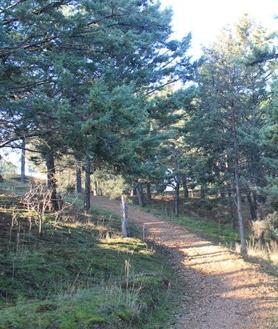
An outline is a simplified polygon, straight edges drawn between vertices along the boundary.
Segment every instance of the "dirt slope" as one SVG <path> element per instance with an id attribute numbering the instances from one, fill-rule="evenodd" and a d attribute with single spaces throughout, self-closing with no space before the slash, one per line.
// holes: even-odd
<path id="1" fill-rule="evenodd" d="M 181 287 L 184 292 L 184 301 L 173 328 L 178 329 L 255 329 L 278 328 L 272 321 L 273 317 L 278 315 L 278 279 L 274 277 L 260 272 L 255 265 L 245 262 L 238 256 L 230 252 L 225 248 L 214 244 L 191 233 L 181 226 L 169 223 L 160 218 L 145 212 L 135 207 L 129 207 L 129 219 L 145 228 L 147 238 L 152 239 L 163 246 L 172 249 L 173 262 L 180 275 Z M 94 197 L 93 202 L 99 207 L 120 214 L 121 210 L 119 201 L 112 201 L 102 197 Z"/>

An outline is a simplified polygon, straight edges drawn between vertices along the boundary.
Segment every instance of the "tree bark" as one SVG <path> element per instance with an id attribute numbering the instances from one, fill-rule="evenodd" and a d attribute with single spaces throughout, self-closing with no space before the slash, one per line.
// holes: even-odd
<path id="1" fill-rule="evenodd" d="M 126 202 L 126 196 L 124 195 L 121 196 L 122 214 L 122 233 L 123 237 L 128 237 L 128 206 Z"/>
<path id="2" fill-rule="evenodd" d="M 132 187 L 130 190 L 130 197 L 134 197 L 136 193 L 135 189 Z"/>
<path id="3" fill-rule="evenodd" d="M 85 184 L 84 203 L 84 209 L 85 211 L 89 211 L 91 206 L 91 160 L 89 155 L 87 154 L 86 153 L 85 162 Z"/>
<path id="4" fill-rule="evenodd" d="M 77 164 L 76 167 L 76 193 L 80 194 L 81 192 L 82 194 L 82 183 L 81 172 L 81 168 L 79 164 Z"/>
<path id="5" fill-rule="evenodd" d="M 93 187 L 94 185 L 93 194 L 95 196 L 97 196 L 99 194 L 98 191 L 98 182 L 95 178 L 94 182 Z"/>
<path id="6" fill-rule="evenodd" d="M 249 207 L 250 216 L 253 221 L 257 219 L 257 215 L 256 210 L 254 203 L 252 199 L 251 192 L 248 192 L 247 195 L 247 199 Z"/>
<path id="7" fill-rule="evenodd" d="M 142 186 L 139 182 L 136 187 L 136 191 L 138 202 L 138 204 L 142 207 L 144 207 L 145 203 L 144 205 L 144 198 Z"/>
<path id="8" fill-rule="evenodd" d="M 241 246 L 240 251 L 242 255 L 246 255 L 247 253 L 247 249 L 245 237 L 245 232 L 244 221 L 242 211 L 241 191 L 240 190 L 239 180 L 238 169 L 236 165 L 235 170 L 235 179 L 236 199 L 236 203 L 238 215 L 239 223 L 240 236 Z"/>
<path id="9" fill-rule="evenodd" d="M 205 199 L 206 194 L 205 193 L 205 185 L 203 184 L 202 183 L 200 193 L 201 199 Z"/>
<path id="10" fill-rule="evenodd" d="M 189 196 L 189 193 L 187 185 L 187 180 L 185 176 L 183 179 L 182 185 L 183 183 L 183 188 L 184 200 L 187 200 Z"/>
<path id="11" fill-rule="evenodd" d="M 234 181 L 236 196 L 236 204 L 238 216 L 239 224 L 240 238 L 241 244 L 240 251 L 241 255 L 245 256 L 247 253 L 247 248 L 245 236 L 245 231 L 244 220 L 242 212 L 242 203 L 240 186 L 239 177 L 239 158 L 238 143 L 238 139 L 236 126 L 235 113 L 234 114 L 235 109 L 231 109 L 233 110 L 232 125 L 233 132 L 234 156 Z"/>
<path id="12" fill-rule="evenodd" d="M 234 210 L 235 208 L 234 209 L 234 204 L 232 196 L 230 196 L 228 197 L 229 203 L 230 212 L 231 224 L 233 229 L 236 229 L 236 218 Z"/>
<path id="13" fill-rule="evenodd" d="M 49 151 L 46 155 L 47 178 L 47 186 L 51 191 L 51 205 L 53 210 L 56 211 L 59 209 L 59 204 L 57 194 L 57 185 L 55 175 L 55 161 L 53 152 L 50 149 Z"/>
<path id="14" fill-rule="evenodd" d="M 21 182 L 25 182 L 26 180 L 26 149 L 25 151 L 26 143 L 25 138 L 22 139 L 21 154 Z"/>
<path id="15" fill-rule="evenodd" d="M 148 182 L 146 185 L 147 195 L 148 202 L 151 203 L 152 198 L 151 191 L 151 183 Z"/>
<path id="16" fill-rule="evenodd" d="M 180 181 L 179 177 L 176 178 L 175 195 L 175 199 L 174 212 L 176 217 L 180 216 L 179 215 L 180 205 Z"/>

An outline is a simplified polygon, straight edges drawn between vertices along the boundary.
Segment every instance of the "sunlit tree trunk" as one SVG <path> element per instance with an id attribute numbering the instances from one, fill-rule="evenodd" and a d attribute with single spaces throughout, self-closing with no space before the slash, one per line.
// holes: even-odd
<path id="1" fill-rule="evenodd" d="M 91 159 L 89 155 L 87 154 L 86 153 L 85 162 L 85 182 L 84 205 L 84 209 L 85 211 L 89 211 L 91 206 Z"/>
<path id="2" fill-rule="evenodd" d="M 126 200 L 126 196 L 124 195 L 121 196 L 122 214 L 122 233 L 123 237 L 128 237 L 128 206 Z"/>

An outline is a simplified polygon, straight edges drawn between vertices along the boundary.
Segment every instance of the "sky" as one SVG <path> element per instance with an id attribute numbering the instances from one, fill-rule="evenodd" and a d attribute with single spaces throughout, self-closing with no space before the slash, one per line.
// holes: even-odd
<path id="1" fill-rule="evenodd" d="M 278 0 L 160 0 L 163 8 L 171 6 L 173 10 L 173 28 L 176 37 L 180 38 L 181 37 L 189 32 L 192 32 L 192 43 L 193 53 L 197 54 L 200 53 L 202 45 L 207 46 L 216 39 L 219 32 L 222 28 L 230 24 L 234 25 L 243 14 L 248 13 L 252 19 L 261 24 L 265 27 L 272 31 L 278 31 L 278 19 L 274 19 L 278 14 Z"/>

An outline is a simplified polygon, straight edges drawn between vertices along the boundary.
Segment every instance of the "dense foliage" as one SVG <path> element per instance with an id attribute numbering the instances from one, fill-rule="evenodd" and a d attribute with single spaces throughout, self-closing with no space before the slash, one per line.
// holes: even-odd
<path id="1" fill-rule="evenodd" d="M 57 163 L 65 163 L 76 170 L 76 190 L 81 193 L 81 172 L 85 171 L 85 209 L 90 209 L 91 174 L 96 170 L 103 170 L 103 177 L 121 173 L 124 182 L 119 193 L 125 193 L 129 189 L 135 189 L 140 203 L 144 205 L 143 188 L 145 184 L 149 200 L 153 189 L 159 191 L 170 185 L 175 191 L 175 214 L 179 214 L 180 188 L 184 193 L 184 199 L 188 198 L 188 190 L 199 189 L 202 199 L 208 195 L 219 196 L 236 204 L 241 235 L 242 253 L 246 252 L 244 229 L 247 219 L 243 216 L 242 199 L 246 197 L 250 210 L 250 219 L 256 220 L 277 209 L 277 92 L 275 36 L 269 36 L 265 30 L 244 16 L 234 28 L 223 32 L 215 44 L 208 48 L 199 62 L 193 62 L 187 54 L 191 36 L 187 35 L 180 41 L 171 38 L 171 11 L 162 9 L 156 1 L 114 0 L 110 1 L 36 0 L 17 1 L 3 0 L 0 9 L 0 57 L 1 61 L 0 92 L 0 147 L 26 148 L 33 153 L 32 157 L 44 162 L 47 168 L 48 186 L 52 191 L 53 208 L 57 208 L 56 181 Z"/>

